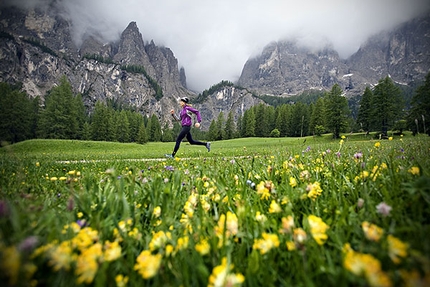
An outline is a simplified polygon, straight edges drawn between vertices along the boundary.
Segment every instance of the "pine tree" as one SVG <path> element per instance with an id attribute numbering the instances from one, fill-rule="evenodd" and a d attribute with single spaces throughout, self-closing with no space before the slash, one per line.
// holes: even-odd
<path id="1" fill-rule="evenodd" d="M 408 118 L 408 125 L 415 135 L 417 132 L 422 132 L 430 135 L 430 72 L 426 76 L 424 84 L 417 88 L 416 92 L 413 97 L 411 101 L 411 108 L 407 118 Z"/>
<path id="2" fill-rule="evenodd" d="M 390 77 L 387 77 L 379 81 L 373 92 L 373 100 L 372 104 L 373 108 L 372 119 L 377 129 L 380 130 L 382 135 L 386 136 L 389 128 L 393 126 L 396 120 L 400 119 L 402 110 L 404 106 L 401 96 L 401 90 L 397 87 L 394 84 Z"/>
<path id="3" fill-rule="evenodd" d="M 285 104 L 278 106 L 276 109 L 276 120 L 275 127 L 279 130 L 281 138 L 287 136 L 288 130 L 288 124 L 291 111 L 291 106 L 286 104 Z"/>
<path id="4" fill-rule="evenodd" d="M 154 114 L 153 113 L 150 119 L 150 125 L 149 136 L 149 140 L 153 142 L 157 142 L 161 141 L 161 126 L 159 121 L 156 115 Z"/>
<path id="5" fill-rule="evenodd" d="M 213 141 L 217 139 L 219 134 L 218 125 L 217 127 L 217 122 L 214 120 L 212 120 L 208 130 L 208 132 L 207 136 L 208 140 Z"/>
<path id="6" fill-rule="evenodd" d="M 230 139 L 234 138 L 235 132 L 234 120 L 233 116 L 233 112 L 231 110 L 228 115 L 228 117 L 225 126 L 225 139 Z"/>
<path id="7" fill-rule="evenodd" d="M 293 105 L 292 108 L 288 122 L 288 136 L 296 137 L 300 137 L 305 135 L 307 134 L 308 126 L 309 113 L 308 112 L 308 106 L 302 103 L 298 102 Z"/>
<path id="8" fill-rule="evenodd" d="M 120 112 L 115 112 L 115 116 L 116 122 L 115 120 L 116 126 L 116 140 L 123 143 L 128 142 L 129 142 L 130 136 L 130 129 L 127 115 L 124 109 Z"/>
<path id="9" fill-rule="evenodd" d="M 108 118 L 108 113 L 106 105 L 99 101 L 97 102 L 96 102 L 93 114 L 91 118 L 91 129 L 92 139 L 96 141 L 106 141 L 108 137 L 108 124 L 109 124 L 106 120 L 107 116 Z"/>
<path id="10" fill-rule="evenodd" d="M 222 140 L 225 138 L 225 134 L 224 127 L 225 126 L 224 121 L 224 113 L 222 112 L 221 111 L 218 115 L 216 123 L 217 136 L 216 136 L 215 140 Z"/>
<path id="11" fill-rule="evenodd" d="M 245 112 L 242 121 L 242 128 L 243 132 L 242 136 L 245 137 L 254 137 L 255 135 L 255 127 L 256 123 L 255 116 L 253 109 L 252 108 L 246 111 Z"/>
<path id="12" fill-rule="evenodd" d="M 34 101 L 32 100 L 24 93 L 12 88 L 9 84 L 4 83 L 0 83 L 0 141 L 4 141 L 14 143 L 32 138 L 34 135 L 33 128 L 34 130 L 34 119 L 36 116 L 34 109 Z"/>
<path id="13" fill-rule="evenodd" d="M 371 128 L 373 109 L 373 94 L 372 90 L 368 87 L 366 87 L 364 92 L 360 101 L 360 106 L 358 111 L 357 120 L 358 124 L 360 125 L 361 129 L 367 132 L 371 132 Z"/>
<path id="14" fill-rule="evenodd" d="M 173 141 L 173 137 L 172 130 L 168 128 L 168 123 L 166 122 L 162 130 L 162 136 L 161 141 L 164 142 L 171 142 Z"/>
<path id="15" fill-rule="evenodd" d="M 324 100 L 321 96 L 312 106 L 312 110 L 310 119 L 309 128 L 310 134 L 322 135 L 321 134 L 324 129 L 325 120 L 324 115 Z"/>
<path id="16" fill-rule="evenodd" d="M 337 83 L 332 88 L 330 92 L 325 94 L 325 111 L 326 125 L 329 130 L 333 133 L 333 138 L 339 138 L 341 132 L 344 131 L 347 126 L 347 118 L 350 112 L 349 111 L 348 104 L 346 99 L 343 95 L 343 91 Z"/>
<path id="17" fill-rule="evenodd" d="M 264 137 L 269 135 L 269 119 L 266 114 L 266 110 L 265 105 L 264 105 L 260 103 L 260 104 L 251 108 L 255 111 L 254 112 L 256 121 L 255 122 L 255 126 L 254 130 L 255 132 L 255 136 L 260 137 Z"/>
<path id="18" fill-rule="evenodd" d="M 77 130 L 75 138 L 79 139 L 83 139 L 83 135 L 84 125 L 88 120 L 87 118 L 86 111 L 82 98 L 82 94 L 79 94 L 74 97 L 74 101 L 73 105 L 75 106 L 74 113 L 76 113 L 77 126 Z"/>
<path id="19" fill-rule="evenodd" d="M 79 124 L 78 119 L 78 113 L 75 100 L 72 93 L 72 89 L 70 84 L 64 75 L 60 80 L 59 86 L 53 88 L 45 98 L 45 107 L 41 112 L 39 124 L 39 133 L 42 138 L 65 139 L 76 139 L 78 135 Z"/>
<path id="20" fill-rule="evenodd" d="M 148 141 L 148 137 L 144 123 L 140 123 L 142 124 L 140 125 L 137 139 L 137 143 L 142 144 L 147 143 Z"/>
<path id="21" fill-rule="evenodd" d="M 85 122 L 83 125 L 81 136 L 81 139 L 84 140 L 91 140 L 91 124 L 90 126 L 89 122 Z"/>

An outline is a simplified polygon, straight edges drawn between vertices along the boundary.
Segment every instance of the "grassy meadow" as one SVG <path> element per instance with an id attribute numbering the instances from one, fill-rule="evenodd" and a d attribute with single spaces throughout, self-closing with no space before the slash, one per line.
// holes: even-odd
<path id="1" fill-rule="evenodd" d="M 335 141 L 330 136 L 298 138 L 249 138 L 213 142 L 210 154 L 204 147 L 183 143 L 175 159 L 164 159 L 164 154 L 171 153 L 174 143 L 127 144 L 106 142 L 47 140 L 31 140 L 0 148 L 0 281 L 5 286 L 329 286 L 430 286 L 430 138 L 423 135 L 393 136 L 386 140 L 378 140 L 362 134 L 349 134 Z"/>

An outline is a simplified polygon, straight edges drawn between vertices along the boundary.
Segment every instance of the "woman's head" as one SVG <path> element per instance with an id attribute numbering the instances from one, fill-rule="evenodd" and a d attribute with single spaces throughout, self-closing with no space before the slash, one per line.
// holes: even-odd
<path id="1" fill-rule="evenodd" d="M 186 97 L 182 97 L 184 98 L 180 98 L 180 105 L 183 106 L 189 103 L 189 99 Z"/>

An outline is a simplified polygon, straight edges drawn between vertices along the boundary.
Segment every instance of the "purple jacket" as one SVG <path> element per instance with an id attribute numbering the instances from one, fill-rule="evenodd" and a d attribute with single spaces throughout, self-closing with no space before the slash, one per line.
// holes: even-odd
<path id="1" fill-rule="evenodd" d="M 181 120 L 181 125 L 184 126 L 190 126 L 192 125 L 192 121 L 191 114 L 194 113 L 197 117 L 197 122 L 201 123 L 201 117 L 199 112 L 197 109 L 190 107 L 192 106 L 185 105 L 183 109 L 180 112 L 180 119 L 176 119 L 179 120 Z"/>

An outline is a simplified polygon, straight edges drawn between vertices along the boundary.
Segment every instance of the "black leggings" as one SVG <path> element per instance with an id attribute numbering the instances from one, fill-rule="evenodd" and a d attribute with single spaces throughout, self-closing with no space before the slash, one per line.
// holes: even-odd
<path id="1" fill-rule="evenodd" d="M 177 138 L 173 153 L 172 152 L 173 157 L 179 149 L 180 145 L 182 140 L 186 137 L 188 141 L 191 145 L 202 145 L 206 146 L 206 143 L 194 140 L 193 140 L 192 136 L 190 132 L 191 128 L 191 126 L 182 126 L 182 129 Z"/>

